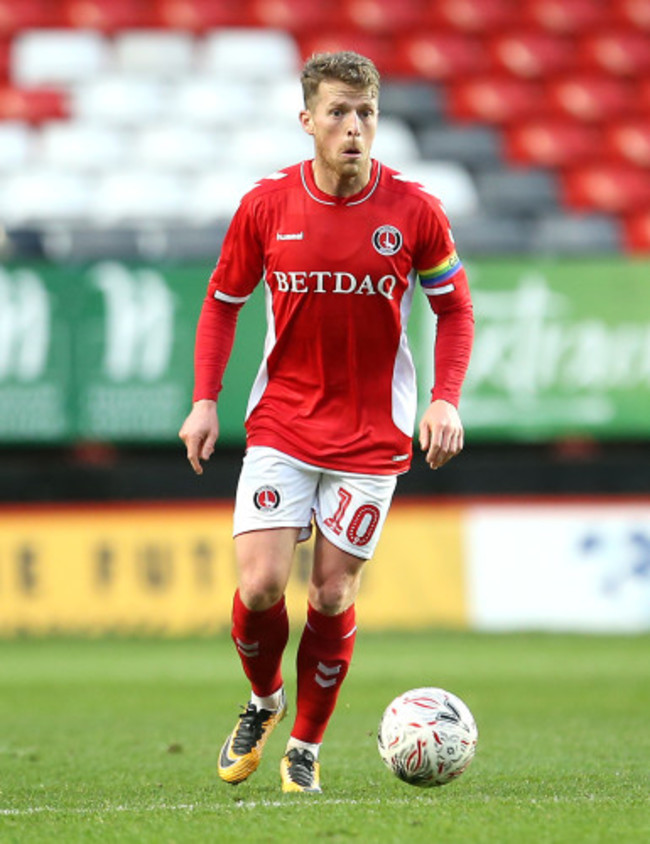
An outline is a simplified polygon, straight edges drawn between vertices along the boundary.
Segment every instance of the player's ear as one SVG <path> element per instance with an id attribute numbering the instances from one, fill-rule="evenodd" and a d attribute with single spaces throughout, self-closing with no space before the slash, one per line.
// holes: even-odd
<path id="1" fill-rule="evenodd" d="M 311 113 L 309 110 L 305 109 L 300 112 L 299 118 L 303 129 L 307 134 L 312 135 L 314 134 L 313 121 Z"/>

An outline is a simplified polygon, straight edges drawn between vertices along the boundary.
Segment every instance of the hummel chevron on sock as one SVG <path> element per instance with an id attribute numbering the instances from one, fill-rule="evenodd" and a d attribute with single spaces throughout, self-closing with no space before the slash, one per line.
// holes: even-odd
<path id="1" fill-rule="evenodd" d="M 336 704 L 340 688 L 347 673 L 353 652 L 356 630 L 354 605 L 338 615 L 326 616 L 309 605 L 307 620 L 297 653 L 297 701 L 296 718 L 290 736 L 312 744 L 320 743 Z"/>
<path id="2" fill-rule="evenodd" d="M 251 684 L 252 691 L 260 697 L 270 696 L 283 685 L 281 663 L 284 650 L 288 641 L 289 625 L 284 597 L 269 609 L 260 611 L 249 610 L 243 603 L 237 590 L 234 596 L 232 618 L 232 637 L 241 660 L 244 671 Z"/>

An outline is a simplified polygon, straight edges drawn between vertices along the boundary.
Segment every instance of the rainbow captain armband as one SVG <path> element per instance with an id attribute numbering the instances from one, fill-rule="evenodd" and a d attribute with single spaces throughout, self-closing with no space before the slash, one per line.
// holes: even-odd
<path id="1" fill-rule="evenodd" d="M 426 294 L 432 296 L 441 295 L 453 291 L 456 287 L 451 279 L 462 269 L 462 264 L 456 252 L 452 252 L 444 261 L 432 268 L 417 271 L 420 282 Z"/>

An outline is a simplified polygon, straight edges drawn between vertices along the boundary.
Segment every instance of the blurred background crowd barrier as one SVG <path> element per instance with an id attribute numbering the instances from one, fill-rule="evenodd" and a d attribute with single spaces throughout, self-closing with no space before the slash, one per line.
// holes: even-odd
<path id="1" fill-rule="evenodd" d="M 354 49 L 373 57 L 382 74 L 381 119 L 375 154 L 443 198 L 472 285 L 476 314 L 476 345 L 461 408 L 468 440 L 465 454 L 433 476 L 418 459 L 398 487 L 398 500 L 361 604 L 371 625 L 639 630 L 650 625 L 650 0 L 93 0 L 0 0 L 0 594 L 0 630 L 215 630 L 226 626 L 233 576 L 229 537 L 230 506 L 243 446 L 242 416 L 263 343 L 264 306 L 260 289 L 243 311 L 221 406 L 222 441 L 205 476 L 198 481 L 186 466 L 177 431 L 191 403 L 193 334 L 205 286 L 238 199 L 258 178 L 311 154 L 310 140 L 298 127 L 300 63 L 315 50 Z M 433 319 L 417 296 L 409 328 L 424 407 L 432 377 Z M 299 565 L 293 587 L 303 602 L 304 582 Z M 411 572 L 393 592 L 396 570 Z"/>

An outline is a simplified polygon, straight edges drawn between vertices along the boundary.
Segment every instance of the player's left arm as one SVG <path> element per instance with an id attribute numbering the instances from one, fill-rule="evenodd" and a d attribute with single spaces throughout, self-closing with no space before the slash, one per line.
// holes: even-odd
<path id="1" fill-rule="evenodd" d="M 427 262 L 418 272 L 421 284 L 431 307 L 438 318 L 434 354 L 435 383 L 432 392 L 432 401 L 421 418 L 419 429 L 419 441 L 427 462 L 432 469 L 440 468 L 460 452 L 464 445 L 464 431 L 458 408 L 462 387 L 469 364 L 474 335 L 474 321 L 472 303 L 466 273 L 457 255 L 447 219 L 442 209 L 436 209 L 439 224 L 435 259 Z"/>

